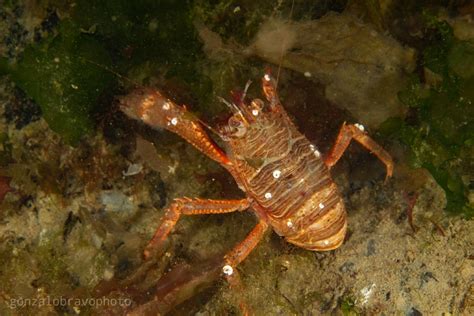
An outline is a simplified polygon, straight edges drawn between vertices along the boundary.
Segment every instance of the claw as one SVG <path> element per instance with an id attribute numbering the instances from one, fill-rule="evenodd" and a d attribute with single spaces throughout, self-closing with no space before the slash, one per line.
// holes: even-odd
<path id="1" fill-rule="evenodd" d="M 230 167 L 231 163 L 225 154 L 208 135 L 200 122 L 200 120 L 187 110 L 184 106 L 180 106 L 169 100 L 156 90 L 149 88 L 141 88 L 120 99 L 120 107 L 123 112 L 131 118 L 142 121 L 146 124 L 154 128 L 164 128 L 179 135 L 209 157 L 226 167 Z"/>

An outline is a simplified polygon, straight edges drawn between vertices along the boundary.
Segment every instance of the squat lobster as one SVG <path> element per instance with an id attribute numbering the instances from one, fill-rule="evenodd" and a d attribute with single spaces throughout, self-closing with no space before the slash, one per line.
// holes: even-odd
<path id="1" fill-rule="evenodd" d="M 269 227 L 289 242 L 309 250 L 324 251 L 338 248 L 343 242 L 347 226 L 345 206 L 337 187 L 331 178 L 329 170 L 340 158 L 352 139 L 358 142 L 377 156 L 386 165 L 387 179 L 393 173 L 393 162 L 389 154 L 367 135 L 362 125 L 343 124 L 332 149 L 324 160 L 318 149 L 299 132 L 283 108 L 276 91 L 276 82 L 267 72 L 262 79 L 263 93 L 268 103 L 257 98 L 247 103 L 245 96 L 249 83 L 242 96 L 234 103 L 225 102 L 233 112 L 227 125 L 217 131 L 225 146 L 224 151 L 210 138 L 200 120 L 181 106 L 166 98 L 158 91 L 148 88 L 137 89 L 120 100 L 122 111 L 132 118 L 139 120 L 152 127 L 166 129 L 179 135 L 209 157 L 219 163 L 231 173 L 241 190 L 248 196 L 239 200 L 219 200 L 183 198 L 174 200 L 165 213 L 158 228 L 144 251 L 145 258 L 160 255 L 164 249 L 164 242 L 182 215 L 219 214 L 251 209 L 257 215 L 258 223 L 245 239 L 224 257 L 222 264 L 224 274 L 233 282 L 235 274 L 234 267 L 244 260 L 255 247 Z"/>

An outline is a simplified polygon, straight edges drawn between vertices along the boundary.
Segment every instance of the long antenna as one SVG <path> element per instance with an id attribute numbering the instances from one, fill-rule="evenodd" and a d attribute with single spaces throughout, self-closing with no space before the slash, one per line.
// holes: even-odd
<path id="1" fill-rule="evenodd" d="M 242 119 L 245 123 L 246 124 L 248 124 L 248 122 L 242 111 L 236 104 L 228 102 L 228 101 L 223 98 L 219 96 L 218 95 L 218 99 L 222 102 L 229 107 L 234 114 L 239 114 Z"/>
<path id="2" fill-rule="evenodd" d="M 243 93 L 241 97 L 241 101 L 244 102 L 245 97 L 246 99 L 247 93 L 249 88 L 252 83 L 252 81 L 250 80 L 248 80 L 245 86 Z"/>
<path id="3" fill-rule="evenodd" d="M 233 103 L 228 102 L 227 100 L 222 97 L 218 96 L 217 98 L 223 103 L 235 114 L 236 113 L 240 113 L 238 114 L 242 115 L 242 113 L 240 109 Z"/>
<path id="4" fill-rule="evenodd" d="M 122 79 L 136 86 L 140 86 L 142 85 L 138 83 L 129 78 L 128 78 L 113 70 L 104 65 L 100 64 L 96 62 L 80 56 L 79 58 L 82 60 L 95 66 L 102 69 L 115 75 L 121 79 Z"/>
<path id="5" fill-rule="evenodd" d="M 278 85 L 280 74 L 283 59 L 284 51 L 284 45 L 282 42 L 281 46 L 280 55 L 280 65 L 279 63 L 276 79 L 276 86 L 278 86 Z M 289 16 L 288 23 L 291 23 L 294 7 L 294 0 L 292 0 L 292 3 Z"/>

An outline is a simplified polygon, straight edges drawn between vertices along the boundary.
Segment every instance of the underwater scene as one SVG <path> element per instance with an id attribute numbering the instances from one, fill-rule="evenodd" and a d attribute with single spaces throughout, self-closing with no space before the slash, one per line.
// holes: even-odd
<path id="1" fill-rule="evenodd" d="M 133 0 L 0 0 L 0 315 L 407 315 L 474 315 L 474 2 L 469 0 Z"/>

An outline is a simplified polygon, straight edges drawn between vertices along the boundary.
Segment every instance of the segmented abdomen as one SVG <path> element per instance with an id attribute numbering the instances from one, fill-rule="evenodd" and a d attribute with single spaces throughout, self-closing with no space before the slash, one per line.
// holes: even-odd
<path id="1" fill-rule="evenodd" d="M 241 140 L 240 149 L 235 154 L 240 157 L 238 166 L 246 191 L 256 202 L 256 206 L 265 212 L 271 224 L 276 232 L 285 237 L 287 241 L 301 247 L 312 250 L 330 250 L 339 247 L 343 240 L 346 230 L 346 215 L 343 202 L 336 185 L 331 179 L 328 169 L 322 160 L 319 151 L 304 136 L 300 134 L 292 124 L 280 119 L 270 120 L 266 125 L 260 126 L 248 131 L 246 139 Z"/>

